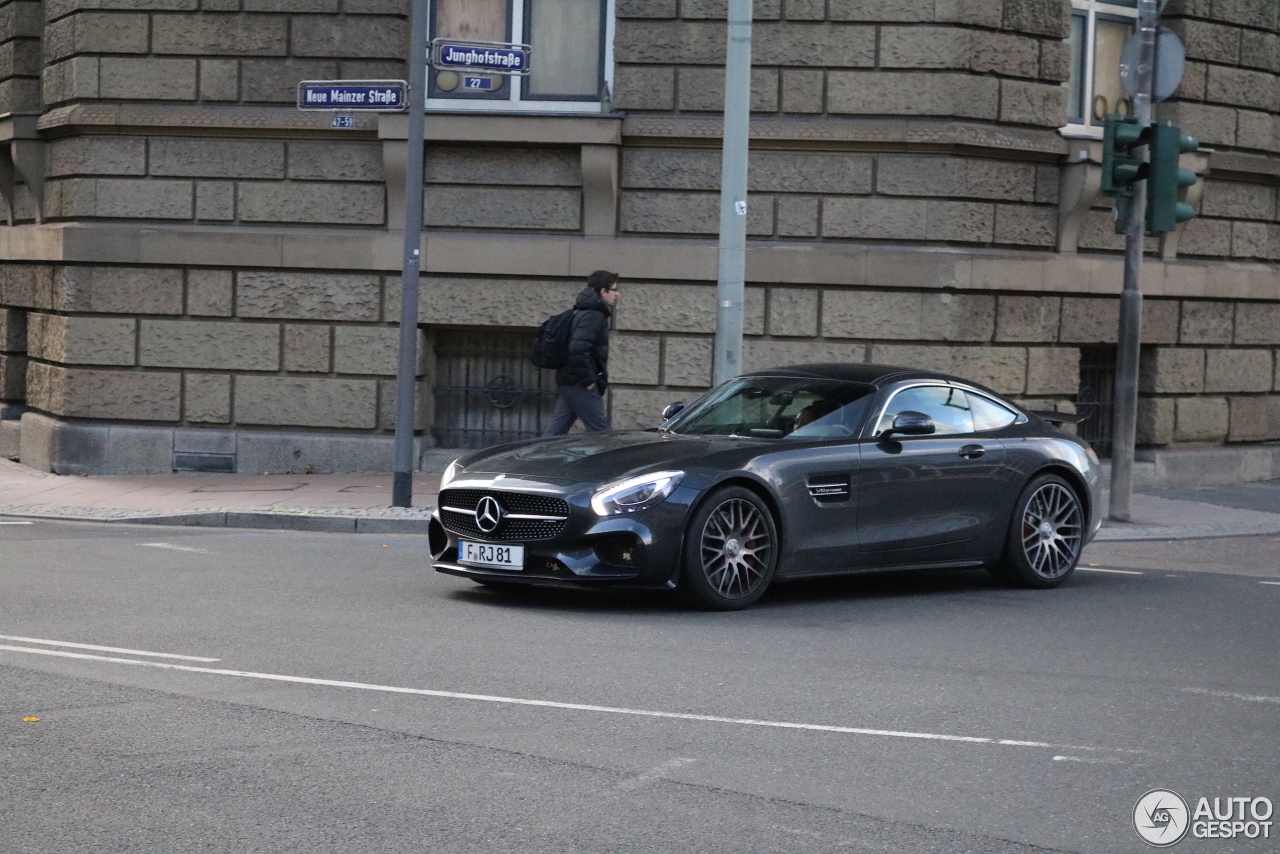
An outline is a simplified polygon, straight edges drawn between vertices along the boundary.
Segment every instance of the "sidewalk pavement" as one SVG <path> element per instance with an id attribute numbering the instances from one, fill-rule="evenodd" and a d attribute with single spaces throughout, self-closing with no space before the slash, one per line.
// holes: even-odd
<path id="1" fill-rule="evenodd" d="M 438 491 L 440 472 L 414 475 L 413 508 L 391 508 L 392 478 L 391 474 L 344 474 L 254 475 L 177 473 L 171 475 L 87 477 L 51 474 L 0 458 L 0 516 L 65 520 L 212 527 L 264 528 L 365 533 L 425 533 Z"/>
<path id="2" fill-rule="evenodd" d="M 0 458 L 0 516 L 62 520 L 369 533 L 425 533 L 439 488 L 440 472 L 415 474 L 413 508 L 391 508 L 391 474 L 315 474 L 283 475 L 185 474 L 127 477 L 84 477 L 49 474 Z M 1280 533 L 1280 481 L 1229 486 L 1146 490 L 1132 496 L 1133 523 L 1105 522 L 1097 541 L 1163 540 Z"/>

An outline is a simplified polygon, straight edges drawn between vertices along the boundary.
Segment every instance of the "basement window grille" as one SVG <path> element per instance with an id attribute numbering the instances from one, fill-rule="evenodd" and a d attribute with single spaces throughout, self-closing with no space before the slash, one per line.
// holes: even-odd
<path id="1" fill-rule="evenodd" d="M 434 388 L 436 407 L 434 434 L 439 446 L 447 448 L 481 448 L 500 443 L 539 437 L 549 425 L 556 400 L 555 371 L 537 369 L 528 358 L 535 330 L 455 329 L 436 329 L 436 384 Z"/>
<path id="2" fill-rule="evenodd" d="M 1116 370 L 1116 347 L 1112 345 L 1081 347 L 1079 392 L 1076 397 L 1077 413 L 1090 416 L 1078 425 L 1078 435 L 1088 443 L 1100 457 L 1110 457 L 1112 452 L 1112 423 Z"/>

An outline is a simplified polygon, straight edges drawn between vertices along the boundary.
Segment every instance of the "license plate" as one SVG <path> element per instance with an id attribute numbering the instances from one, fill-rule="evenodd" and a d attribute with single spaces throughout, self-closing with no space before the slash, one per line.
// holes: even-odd
<path id="1" fill-rule="evenodd" d="M 522 570 L 524 561 L 524 545 L 497 545 L 464 541 L 458 541 L 458 562 L 465 565 L 512 570 Z"/>

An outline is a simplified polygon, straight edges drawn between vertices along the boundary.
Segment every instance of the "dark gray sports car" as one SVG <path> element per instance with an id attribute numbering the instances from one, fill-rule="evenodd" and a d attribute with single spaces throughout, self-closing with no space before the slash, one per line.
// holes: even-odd
<path id="1" fill-rule="evenodd" d="M 818 364 L 775 368 L 738 377 L 709 391 L 687 406 L 672 404 L 658 429 L 539 439 L 488 448 L 460 458 L 445 472 L 429 540 L 436 570 L 488 584 L 677 588 L 701 608 L 738 609 L 756 602 L 773 580 L 889 569 L 985 567 L 1003 583 L 1042 588 L 1057 586 L 1072 574 L 1082 549 L 1101 525 L 1097 497 L 1099 461 L 1088 445 L 1051 423 L 1079 420 L 1071 415 L 1025 411 L 987 389 L 946 374 L 865 364 Z"/>

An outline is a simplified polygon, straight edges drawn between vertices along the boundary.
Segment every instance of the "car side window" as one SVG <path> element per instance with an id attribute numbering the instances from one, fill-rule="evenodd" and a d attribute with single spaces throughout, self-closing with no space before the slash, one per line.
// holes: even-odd
<path id="1" fill-rule="evenodd" d="M 975 430 L 979 432 L 995 430 L 1009 426 L 1017 420 L 1017 414 L 1002 406 L 980 395 L 972 394 L 967 396 L 974 421 Z"/>
<path id="2" fill-rule="evenodd" d="M 877 435 L 890 427 L 895 416 L 906 411 L 920 412 L 929 416 L 935 422 L 935 435 L 954 435 L 974 432 L 974 418 L 969 407 L 968 398 L 962 390 L 944 386 L 920 386 L 906 389 L 896 394 L 890 401 L 876 428 Z"/>

